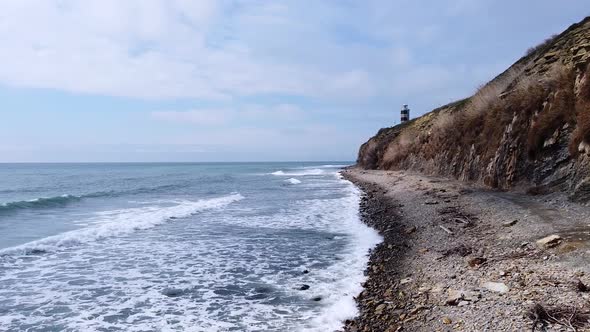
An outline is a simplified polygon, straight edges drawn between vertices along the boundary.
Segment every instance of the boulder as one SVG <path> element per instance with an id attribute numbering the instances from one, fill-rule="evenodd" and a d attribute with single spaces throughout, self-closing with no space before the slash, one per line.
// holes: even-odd
<path id="1" fill-rule="evenodd" d="M 548 236 L 537 241 L 536 242 L 536 243 L 539 247 L 543 249 L 547 249 L 552 248 L 557 246 L 562 242 L 562 238 L 558 235 L 554 234 L 549 236 Z"/>

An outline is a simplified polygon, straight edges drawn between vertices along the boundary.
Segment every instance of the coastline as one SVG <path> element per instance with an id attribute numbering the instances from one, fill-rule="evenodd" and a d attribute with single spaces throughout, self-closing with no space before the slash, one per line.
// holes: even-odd
<path id="1" fill-rule="evenodd" d="M 366 272 L 367 280 L 363 285 L 364 290 L 355 298 L 360 314 L 354 319 L 345 322 L 344 332 L 374 331 L 512 331 L 531 330 L 534 324 L 545 324 L 549 331 L 567 330 L 563 325 L 534 316 L 535 305 L 541 305 L 549 311 L 560 308 L 579 314 L 585 313 L 588 308 L 589 293 L 580 291 L 578 281 L 590 284 L 589 257 L 590 247 L 587 221 L 590 217 L 587 207 L 571 203 L 559 195 L 535 197 L 517 193 L 500 193 L 453 180 L 395 171 L 372 171 L 350 168 L 341 172 L 344 178 L 352 182 L 364 192 L 359 206 L 362 221 L 379 232 L 384 241 L 372 250 Z M 563 239 L 553 248 L 540 248 L 536 241 L 550 234 L 558 234 Z M 583 324 L 576 330 L 585 332 L 587 325 Z"/>

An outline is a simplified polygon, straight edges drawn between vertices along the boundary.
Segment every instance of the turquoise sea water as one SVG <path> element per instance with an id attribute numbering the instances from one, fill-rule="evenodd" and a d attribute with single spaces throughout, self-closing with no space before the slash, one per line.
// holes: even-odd
<path id="1" fill-rule="evenodd" d="M 377 234 L 358 220 L 359 192 L 337 174 L 342 165 L 319 163 L 222 163 L 218 164 L 0 164 L 0 331 L 330 331 L 340 327 L 343 320 L 356 314 L 353 296 L 360 292 L 368 250 L 380 241 Z"/>

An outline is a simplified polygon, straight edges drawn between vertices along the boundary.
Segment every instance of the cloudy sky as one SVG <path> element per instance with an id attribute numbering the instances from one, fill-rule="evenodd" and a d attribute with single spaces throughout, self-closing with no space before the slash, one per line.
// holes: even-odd
<path id="1" fill-rule="evenodd" d="M 400 104 L 409 103 L 413 116 L 472 93 L 478 87 L 522 56 L 527 49 L 590 14 L 587 0 L 442 0 L 216 0 L 0 0 L 0 113 L 0 162 L 27 161 L 221 161 L 354 160 L 358 146 L 380 128 L 398 122 Z"/>

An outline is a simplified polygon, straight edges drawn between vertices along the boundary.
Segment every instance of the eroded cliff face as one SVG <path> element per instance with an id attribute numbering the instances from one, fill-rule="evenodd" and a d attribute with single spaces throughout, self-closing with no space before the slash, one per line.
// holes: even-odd
<path id="1" fill-rule="evenodd" d="M 451 176 L 461 180 L 478 182 L 495 188 L 508 189 L 519 187 L 527 189 L 532 193 L 543 193 L 557 190 L 567 192 L 573 200 L 590 201 L 590 17 L 586 19 L 536 48 L 469 98 L 445 106 L 402 125 L 380 130 L 378 134 L 361 146 L 357 162 L 359 166 L 369 169 L 407 169 L 429 174 Z"/>

